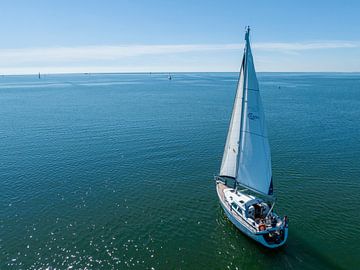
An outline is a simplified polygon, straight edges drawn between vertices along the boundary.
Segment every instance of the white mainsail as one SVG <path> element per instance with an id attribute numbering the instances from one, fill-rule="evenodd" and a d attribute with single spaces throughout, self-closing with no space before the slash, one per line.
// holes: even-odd
<path id="1" fill-rule="evenodd" d="M 270 149 L 268 139 L 265 122 L 265 117 L 259 92 L 259 88 L 252 56 L 249 39 L 249 27 L 245 37 L 246 42 L 244 56 L 242 66 L 240 72 L 240 76 L 230 125 L 220 172 L 220 175 L 223 176 L 235 178 L 238 183 L 262 194 L 272 194 L 272 178 Z"/>

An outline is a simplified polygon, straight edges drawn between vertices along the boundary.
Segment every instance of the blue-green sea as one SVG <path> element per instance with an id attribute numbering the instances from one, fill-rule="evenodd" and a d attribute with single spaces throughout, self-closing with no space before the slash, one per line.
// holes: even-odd
<path id="1" fill-rule="evenodd" d="M 289 239 L 284 247 L 274 251 L 265 249 L 245 236 L 228 221 L 218 202 L 213 177 L 219 170 L 237 83 L 237 73 L 174 73 L 170 81 L 165 74 L 155 73 L 151 74 L 92 74 L 25 76 L 0 76 L 0 269 L 275 269 L 359 269 L 360 257 L 360 73 L 258 73 L 272 153 L 274 190 L 277 197 L 276 212 L 289 217 Z"/>

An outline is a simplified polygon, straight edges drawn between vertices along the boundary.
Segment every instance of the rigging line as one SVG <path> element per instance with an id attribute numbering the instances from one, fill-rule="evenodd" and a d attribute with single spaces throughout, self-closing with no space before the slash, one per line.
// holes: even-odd
<path id="1" fill-rule="evenodd" d="M 249 88 L 246 87 L 247 90 L 259 92 L 259 89 L 255 89 Z"/>
<path id="2" fill-rule="evenodd" d="M 263 135 L 248 131 L 244 131 L 242 130 L 241 132 L 247 133 L 258 136 L 265 138 L 269 138 Z"/>

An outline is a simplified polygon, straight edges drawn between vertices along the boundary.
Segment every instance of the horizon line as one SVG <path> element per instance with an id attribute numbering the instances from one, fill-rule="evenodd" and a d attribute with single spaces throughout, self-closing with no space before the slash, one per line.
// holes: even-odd
<path id="1" fill-rule="evenodd" d="M 171 74 L 175 74 L 198 73 L 239 73 L 239 71 L 114 71 L 104 72 L 98 71 L 100 72 L 47 72 L 41 73 L 43 72 L 23 73 L 14 73 L 10 74 L 0 73 L 0 77 L 13 76 L 37 76 L 40 74 L 41 76 L 52 75 L 95 75 L 118 74 Z M 263 73 L 302 73 L 307 74 L 330 73 L 345 73 L 343 74 L 352 73 L 350 74 L 356 73 L 360 73 L 360 71 L 257 71 L 256 74 Z"/>

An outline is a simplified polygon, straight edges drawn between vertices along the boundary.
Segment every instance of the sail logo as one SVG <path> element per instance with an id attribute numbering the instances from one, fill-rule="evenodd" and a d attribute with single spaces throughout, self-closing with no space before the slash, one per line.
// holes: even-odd
<path id="1" fill-rule="evenodd" d="M 259 116 L 256 115 L 252 113 L 248 113 L 248 117 L 249 119 L 254 120 L 259 119 Z"/>

